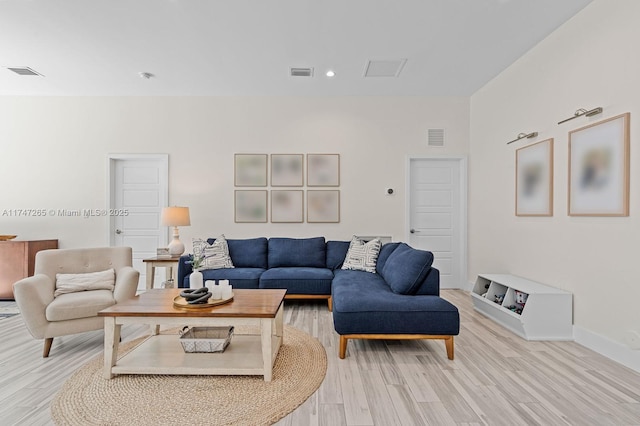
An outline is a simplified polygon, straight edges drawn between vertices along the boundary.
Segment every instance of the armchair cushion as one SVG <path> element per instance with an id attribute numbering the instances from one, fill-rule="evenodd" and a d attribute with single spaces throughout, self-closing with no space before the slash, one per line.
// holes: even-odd
<path id="1" fill-rule="evenodd" d="M 54 293 L 54 297 L 57 297 L 63 294 L 77 292 L 95 290 L 109 290 L 113 291 L 115 282 L 115 272 L 113 268 L 103 271 L 85 273 L 71 274 L 56 274 L 56 288 Z"/>
<path id="2" fill-rule="evenodd" d="M 115 300 L 113 294 L 110 290 L 93 290 L 63 294 L 57 297 L 46 307 L 45 314 L 47 320 L 52 322 L 70 320 L 74 319 L 95 317 L 99 311 L 115 304 Z"/>

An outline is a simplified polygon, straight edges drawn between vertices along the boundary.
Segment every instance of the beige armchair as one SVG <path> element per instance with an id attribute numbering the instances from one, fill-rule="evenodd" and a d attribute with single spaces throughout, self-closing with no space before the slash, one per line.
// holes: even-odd
<path id="1" fill-rule="evenodd" d="M 99 311 L 124 300 L 135 296 L 139 278 L 139 272 L 132 268 L 132 249 L 128 247 L 106 247 L 102 248 L 72 249 L 54 249 L 41 251 L 36 254 L 34 269 L 34 276 L 17 281 L 13 286 L 15 299 L 28 330 L 35 339 L 45 339 L 43 357 L 48 357 L 54 337 L 101 329 L 104 327 L 104 318 L 96 316 Z M 115 284 L 113 290 L 101 289 L 69 292 L 54 297 L 56 286 L 56 274 L 81 274 L 108 270 L 113 268 L 115 272 Z"/>

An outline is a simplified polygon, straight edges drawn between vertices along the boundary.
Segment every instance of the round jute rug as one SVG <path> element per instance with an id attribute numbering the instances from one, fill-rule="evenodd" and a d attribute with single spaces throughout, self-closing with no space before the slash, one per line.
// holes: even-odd
<path id="1" fill-rule="evenodd" d="M 83 366 L 67 380 L 50 405 L 53 422 L 59 425 L 173 425 L 179 424 L 200 425 L 269 425 L 287 415 L 311 396 L 321 384 L 326 374 L 327 362 L 325 350 L 317 339 L 293 327 L 285 326 L 282 346 L 275 362 L 272 382 L 265 382 L 262 376 L 181 376 L 159 375 L 119 375 L 109 381 L 103 378 L 103 357 L 98 357 Z M 126 353 L 144 338 L 140 338 L 133 341 L 121 344 L 119 354 Z"/>

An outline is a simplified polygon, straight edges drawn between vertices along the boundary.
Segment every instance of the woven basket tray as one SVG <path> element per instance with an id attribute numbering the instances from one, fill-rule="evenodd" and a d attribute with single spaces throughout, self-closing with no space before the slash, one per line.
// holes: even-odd
<path id="1" fill-rule="evenodd" d="M 182 345 L 183 349 L 186 353 L 208 353 L 223 352 L 229 344 L 234 332 L 234 326 L 225 326 L 221 327 L 192 327 L 181 332 L 180 341 Z"/>

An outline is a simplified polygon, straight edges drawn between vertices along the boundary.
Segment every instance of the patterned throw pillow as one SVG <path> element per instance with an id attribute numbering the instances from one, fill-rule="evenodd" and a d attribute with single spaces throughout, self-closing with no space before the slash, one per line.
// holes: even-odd
<path id="1" fill-rule="evenodd" d="M 204 261 L 202 265 L 199 269 L 203 270 L 208 269 L 214 269 L 235 268 L 230 257 L 227 241 L 224 235 L 219 236 L 211 245 L 206 240 L 198 239 L 193 239 L 193 253 L 194 257 L 204 257 Z"/>
<path id="2" fill-rule="evenodd" d="M 365 243 L 364 241 L 355 236 L 352 237 L 342 269 L 347 270 L 357 270 L 376 273 L 376 265 L 381 246 L 381 242 L 377 238 Z"/>

